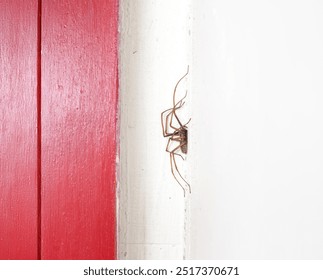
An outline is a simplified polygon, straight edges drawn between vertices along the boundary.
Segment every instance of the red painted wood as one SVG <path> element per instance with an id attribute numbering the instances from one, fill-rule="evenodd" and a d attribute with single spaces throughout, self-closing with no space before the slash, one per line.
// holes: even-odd
<path id="1" fill-rule="evenodd" d="M 0 0 L 0 259 L 37 259 L 37 254 L 37 1 Z"/>
<path id="2" fill-rule="evenodd" d="M 115 205 L 115 191 L 116 123 L 117 86 L 117 0 L 94 0 L 90 1 L 68 0 L 43 1 L 42 12 L 42 187 L 42 259 L 115 259 L 116 224 Z"/>

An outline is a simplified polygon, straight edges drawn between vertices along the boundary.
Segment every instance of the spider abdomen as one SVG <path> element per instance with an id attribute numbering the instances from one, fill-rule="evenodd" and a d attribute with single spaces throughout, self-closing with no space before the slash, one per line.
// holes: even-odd
<path id="1" fill-rule="evenodd" d="M 181 143 L 183 143 L 183 146 L 182 144 L 181 149 L 182 153 L 187 154 L 188 146 L 187 148 L 188 138 L 188 132 L 186 128 L 184 128 L 180 130 L 179 133 L 181 139 Z"/>

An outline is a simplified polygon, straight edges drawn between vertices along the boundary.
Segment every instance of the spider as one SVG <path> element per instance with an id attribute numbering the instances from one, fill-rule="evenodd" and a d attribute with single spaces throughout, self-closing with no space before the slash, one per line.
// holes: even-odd
<path id="1" fill-rule="evenodd" d="M 173 107 L 162 112 L 161 115 L 161 121 L 163 133 L 163 137 L 168 137 L 168 141 L 167 143 L 166 150 L 170 155 L 170 162 L 172 175 L 184 191 L 184 195 L 185 197 L 186 190 L 184 186 L 188 186 L 189 191 L 191 194 L 191 189 L 190 185 L 183 177 L 178 169 L 175 156 L 179 156 L 183 161 L 184 159 L 183 154 L 187 154 L 188 144 L 188 130 L 187 125 L 191 119 L 183 125 L 178 116 L 176 111 L 183 107 L 185 103 L 184 100 L 187 95 L 187 90 L 183 98 L 176 102 L 176 91 L 179 84 L 189 73 L 189 65 L 187 71 L 184 76 L 180 78 L 175 86 L 173 94 Z M 175 118 L 178 127 L 173 123 Z M 176 147 L 171 148 L 172 145 Z"/>

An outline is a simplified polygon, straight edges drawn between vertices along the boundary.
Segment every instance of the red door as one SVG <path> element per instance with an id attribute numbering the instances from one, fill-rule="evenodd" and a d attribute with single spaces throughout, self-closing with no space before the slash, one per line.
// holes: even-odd
<path id="1" fill-rule="evenodd" d="M 94 0 L 90 1 L 66 0 L 36 1 L 0 0 L 1 18 L 6 24 L 0 24 L 1 43 L 0 52 L 2 74 L 1 79 L 1 115 L 0 216 L 0 259 L 115 259 L 115 183 L 117 81 L 117 0 Z"/>
<path id="2" fill-rule="evenodd" d="M 0 259 L 37 259 L 37 224 L 38 218 L 37 195 L 37 16 L 38 12 L 37 1 L 22 1 L 0 0 Z"/>

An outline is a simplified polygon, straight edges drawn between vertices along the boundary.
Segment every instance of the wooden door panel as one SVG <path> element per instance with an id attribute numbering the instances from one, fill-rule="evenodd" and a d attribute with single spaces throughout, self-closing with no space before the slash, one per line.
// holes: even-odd
<path id="1" fill-rule="evenodd" d="M 41 212 L 42 232 L 41 255 L 42 259 L 115 259 L 115 183 L 116 127 L 117 81 L 117 0 L 104 0 L 82 1 L 75 0 L 63 1 L 43 1 L 42 8 L 42 115 L 42 146 L 41 150 L 42 162 L 42 207 Z"/>
<path id="2" fill-rule="evenodd" d="M 0 259 L 37 259 L 37 220 L 38 216 L 37 199 L 37 29 L 38 1 L 32 0 L 28 1 L 6 0 L 0 0 Z"/>

